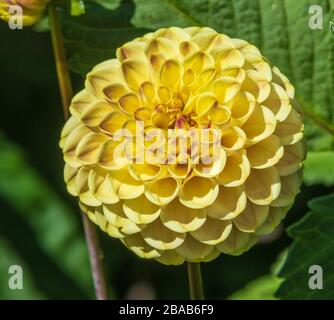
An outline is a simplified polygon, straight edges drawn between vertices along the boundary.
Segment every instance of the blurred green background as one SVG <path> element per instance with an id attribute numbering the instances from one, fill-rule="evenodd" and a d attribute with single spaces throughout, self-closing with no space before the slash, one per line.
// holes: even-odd
<path id="1" fill-rule="evenodd" d="M 63 125 L 63 117 L 49 32 L 37 33 L 27 28 L 23 30 L 10 30 L 5 23 L 0 23 L 1 98 L 0 133 L 0 299 L 73 299 L 94 298 L 94 293 L 80 216 L 76 200 L 68 195 L 63 180 L 63 166 L 62 153 L 58 146 L 60 131 Z M 307 212 L 307 201 L 318 196 L 327 194 L 332 190 L 320 185 L 309 187 L 303 186 L 295 204 L 284 223 L 275 233 L 263 239 L 253 249 L 239 257 L 222 255 L 212 262 L 202 265 L 203 278 L 207 298 L 218 299 L 227 298 L 234 292 L 242 288 L 251 280 L 269 273 L 270 267 L 276 260 L 279 253 L 291 243 L 291 239 L 286 235 L 285 227 L 290 225 Z M 129 251 L 117 240 L 112 239 L 99 231 L 106 258 L 108 280 L 112 297 L 121 299 L 128 298 L 169 298 L 184 299 L 188 298 L 188 286 L 185 266 L 167 267 L 154 261 L 141 260 Z M 22 265 L 24 274 L 24 290 L 10 290 L 8 286 L 8 270 L 11 265 Z M 73 74 L 74 91 L 78 92 L 84 85 L 81 77 Z"/>

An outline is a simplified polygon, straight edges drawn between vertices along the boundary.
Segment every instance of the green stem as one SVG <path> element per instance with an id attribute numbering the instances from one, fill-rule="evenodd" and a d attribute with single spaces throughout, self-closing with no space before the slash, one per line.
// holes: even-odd
<path id="1" fill-rule="evenodd" d="M 62 39 L 59 17 L 54 0 L 49 5 L 49 21 L 50 25 L 52 42 L 60 91 L 64 115 L 65 121 L 70 117 L 69 108 L 73 94 L 71 82 L 66 59 L 65 51 Z M 96 296 L 97 300 L 108 300 L 108 295 L 107 284 L 104 267 L 104 257 L 100 245 L 95 225 L 90 221 L 85 213 L 82 213 L 82 218 L 88 249 L 92 273 Z"/>
<path id="2" fill-rule="evenodd" d="M 190 296 L 191 300 L 204 300 L 203 284 L 202 283 L 201 268 L 200 263 L 195 263 L 187 262 L 188 278 L 189 282 Z"/>

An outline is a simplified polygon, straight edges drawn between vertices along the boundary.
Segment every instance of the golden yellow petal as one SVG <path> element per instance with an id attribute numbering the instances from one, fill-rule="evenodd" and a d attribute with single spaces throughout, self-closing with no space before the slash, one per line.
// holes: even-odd
<path id="1" fill-rule="evenodd" d="M 108 138 L 104 135 L 96 133 L 91 133 L 87 135 L 79 142 L 79 143 L 75 151 L 75 155 L 80 163 L 87 165 L 95 164 L 99 162 L 99 156 L 104 143 L 108 141 Z"/>
<path id="2" fill-rule="evenodd" d="M 186 238 L 182 244 L 177 248 L 176 247 L 176 252 L 183 256 L 187 261 L 192 262 L 200 262 L 204 260 L 210 255 L 212 254 L 214 250 L 214 246 L 208 245 L 203 243 L 196 240 L 190 235 L 188 234 Z"/>
<path id="3" fill-rule="evenodd" d="M 275 131 L 276 125 L 276 119 L 274 115 L 267 107 L 263 106 L 257 106 L 252 114 L 247 121 L 243 124 L 241 128 L 245 133 L 249 142 L 250 143 L 254 143 L 262 140 L 268 137 Z"/>
<path id="4" fill-rule="evenodd" d="M 303 137 L 303 132 L 304 126 L 302 121 L 302 117 L 296 110 L 292 108 L 288 116 L 283 122 L 279 122 L 276 127 L 275 134 L 280 137 L 282 144 L 287 145 L 295 144 L 296 142 L 300 141 Z"/>
<path id="5" fill-rule="evenodd" d="M 303 140 L 291 145 L 284 146 L 284 154 L 280 161 L 276 164 L 276 167 L 280 175 L 283 176 L 289 175 L 295 172 L 300 169 L 302 165 L 302 161 L 304 160 L 306 155 L 305 147 L 305 143 Z"/>
<path id="6" fill-rule="evenodd" d="M 123 205 L 122 201 L 119 201 L 118 203 L 112 204 L 103 205 L 103 212 L 110 225 L 111 225 L 120 230 L 123 234 L 128 235 L 137 233 L 142 231 L 146 226 L 147 225 L 140 224 L 136 224 L 125 216 L 123 209 Z"/>
<path id="7" fill-rule="evenodd" d="M 250 166 L 248 158 L 245 152 L 235 152 L 228 155 L 224 169 L 217 177 L 218 183 L 227 187 L 234 187 L 242 185 L 246 180 L 250 173 Z"/>
<path id="8" fill-rule="evenodd" d="M 264 223 L 255 231 L 255 234 L 260 236 L 263 235 L 269 234 L 274 231 L 285 217 L 291 206 L 286 206 L 288 207 L 270 207 L 268 216 Z"/>
<path id="9" fill-rule="evenodd" d="M 284 152 L 284 148 L 281 144 L 279 137 L 272 135 L 267 138 L 247 148 L 247 156 L 249 161 L 252 168 L 261 169 L 269 167 L 275 165 L 283 156 Z"/>
<path id="10" fill-rule="evenodd" d="M 140 197 L 133 199 L 124 200 L 123 205 L 123 209 L 126 216 L 132 221 L 137 224 L 149 224 L 155 220 L 159 217 L 161 212 L 161 208 L 148 200 L 145 195 L 141 195 Z"/>
<path id="11" fill-rule="evenodd" d="M 185 258 L 173 250 L 168 250 L 161 252 L 161 256 L 155 259 L 159 262 L 165 265 L 180 265 L 184 263 L 185 259 Z"/>
<path id="12" fill-rule="evenodd" d="M 144 240 L 140 234 L 134 234 L 132 235 L 126 236 L 126 237 L 122 239 L 122 241 L 126 247 L 132 251 L 140 257 L 146 259 L 158 258 L 160 255 L 159 251 L 147 244 Z"/>
<path id="13" fill-rule="evenodd" d="M 290 175 L 281 177 L 281 191 L 278 198 L 273 202 L 272 201 L 271 206 L 276 207 L 282 207 L 291 205 L 294 202 L 295 198 L 299 192 L 302 181 L 302 175 L 301 171 L 298 171 Z"/>
<path id="14" fill-rule="evenodd" d="M 180 202 L 187 207 L 195 209 L 200 209 L 208 206 L 212 204 L 216 199 L 218 195 L 219 187 L 216 181 L 212 179 L 194 176 L 185 182 L 180 191 L 179 198 Z"/>
<path id="15" fill-rule="evenodd" d="M 210 206 L 206 208 L 208 216 L 214 219 L 229 220 L 234 218 L 238 216 L 245 208 L 247 202 L 246 195 L 242 187 L 226 188 L 228 187 L 219 186 L 219 193 L 214 203 L 210 205 Z"/>
<path id="16" fill-rule="evenodd" d="M 270 204 L 277 199 L 279 195 L 281 190 L 281 186 L 280 177 L 277 171 L 274 167 L 270 167 L 265 169 L 252 169 L 250 174 L 245 184 L 245 188 L 247 196 L 253 203 L 260 205 L 266 205 Z"/>
<path id="17" fill-rule="evenodd" d="M 213 219 L 208 217 L 203 225 L 198 229 L 190 233 L 192 237 L 201 242 L 205 244 L 212 245 L 216 245 L 224 241 L 229 235 L 232 229 L 232 225 L 231 221 L 227 220 L 221 220 Z"/>
<path id="18" fill-rule="evenodd" d="M 226 240 L 216 246 L 217 249 L 222 252 L 226 254 L 235 255 L 240 255 L 252 247 L 256 242 L 258 238 L 258 237 L 250 233 L 247 233 L 240 231 L 235 227 L 233 227 L 231 232 Z"/>
<path id="19" fill-rule="evenodd" d="M 110 172 L 113 188 L 120 199 L 133 199 L 138 197 L 144 193 L 144 184 L 141 182 L 134 179 L 129 173 L 127 168 L 126 168 Z"/>
<path id="20" fill-rule="evenodd" d="M 165 205 L 169 203 L 178 195 L 179 189 L 180 188 L 179 184 L 175 179 L 170 177 L 165 177 L 167 178 L 162 178 L 158 180 L 148 182 L 145 186 L 145 194 L 148 199 L 155 204 L 160 206 Z"/>
<path id="21" fill-rule="evenodd" d="M 146 243 L 155 248 L 159 250 L 167 250 L 174 249 L 180 246 L 183 242 L 186 236 L 186 233 L 178 233 L 171 230 L 165 227 L 159 218 L 151 223 L 147 225 L 147 226 L 141 233 L 142 236 Z"/>
<path id="22" fill-rule="evenodd" d="M 173 231 L 181 233 L 193 231 L 201 227 L 204 223 L 206 219 L 206 213 L 204 209 L 192 209 L 184 206 L 180 203 L 178 199 L 174 199 L 173 201 L 163 208 L 161 215 L 161 220 L 164 225 L 169 229 Z"/>
<path id="23" fill-rule="evenodd" d="M 247 201 L 247 204 L 245 209 L 233 220 L 235 225 L 240 231 L 247 232 L 253 232 L 257 230 L 266 220 L 268 216 L 269 212 L 269 206 L 265 205 L 264 206 L 260 206 L 255 204 L 250 201 Z"/>

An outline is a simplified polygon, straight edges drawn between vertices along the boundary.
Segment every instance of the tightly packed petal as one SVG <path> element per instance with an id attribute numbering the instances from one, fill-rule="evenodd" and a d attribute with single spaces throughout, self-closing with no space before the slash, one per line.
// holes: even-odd
<path id="1" fill-rule="evenodd" d="M 270 66 L 256 47 L 242 40 L 232 39 L 209 28 L 182 28 L 171 27 L 147 34 L 119 47 L 115 58 L 99 64 L 87 75 L 84 89 L 73 98 L 70 108 L 71 116 L 63 128 L 60 142 L 65 162 L 64 178 L 69 192 L 79 198 L 80 206 L 93 222 L 112 237 L 119 238 L 125 246 L 142 258 L 153 259 L 165 264 L 180 264 L 186 261 L 210 261 L 221 253 L 239 255 L 254 245 L 259 237 L 274 230 L 292 205 L 300 187 L 302 162 L 305 156 L 302 115 L 296 106 L 293 87 L 285 76 L 275 67 Z"/>

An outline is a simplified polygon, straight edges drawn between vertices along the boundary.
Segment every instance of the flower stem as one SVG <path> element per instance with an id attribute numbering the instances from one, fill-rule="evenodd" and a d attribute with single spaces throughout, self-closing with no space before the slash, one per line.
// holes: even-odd
<path id="1" fill-rule="evenodd" d="M 62 39 L 58 12 L 54 0 L 49 5 L 49 21 L 50 25 L 52 42 L 60 91 L 64 115 L 66 121 L 69 117 L 69 108 L 73 94 L 71 82 L 66 59 L 65 51 Z M 97 300 L 108 300 L 108 295 L 107 284 L 104 267 L 104 257 L 100 245 L 95 225 L 90 221 L 86 214 L 82 212 L 82 218 L 88 249 L 92 273 L 96 296 Z"/>
<path id="2" fill-rule="evenodd" d="M 188 278 L 189 282 L 190 296 L 191 300 L 203 300 L 205 299 L 203 289 L 202 279 L 201 272 L 201 268 L 200 263 L 195 263 L 187 262 Z"/>

